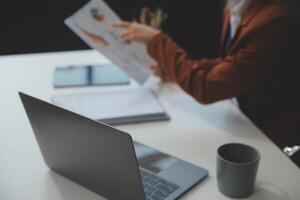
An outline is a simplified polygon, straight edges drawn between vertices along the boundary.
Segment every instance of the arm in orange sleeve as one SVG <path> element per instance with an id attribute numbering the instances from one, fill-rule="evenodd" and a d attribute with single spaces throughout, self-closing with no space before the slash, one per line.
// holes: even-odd
<path id="1" fill-rule="evenodd" d="M 250 89 L 263 81 L 268 79 L 268 76 L 274 75 L 276 68 L 280 61 L 276 59 L 280 57 L 280 51 L 284 51 L 286 38 L 288 38 L 285 20 L 280 19 L 278 20 L 272 20 L 264 26 L 262 31 L 256 30 L 240 41 L 240 44 L 245 43 L 234 53 L 224 58 L 193 60 L 189 59 L 186 52 L 173 42 L 171 38 L 165 34 L 161 33 L 155 37 L 149 42 L 148 47 L 149 54 L 155 59 L 163 72 L 170 76 L 170 78 L 176 82 L 188 93 L 201 103 L 207 104 L 237 96 Z"/>

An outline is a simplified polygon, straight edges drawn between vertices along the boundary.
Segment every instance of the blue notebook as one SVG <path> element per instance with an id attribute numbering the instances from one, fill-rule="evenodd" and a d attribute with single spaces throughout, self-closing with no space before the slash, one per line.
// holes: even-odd
<path id="1" fill-rule="evenodd" d="M 110 64 L 92 65 L 80 66 L 76 66 L 60 67 L 55 69 L 54 76 L 53 84 L 55 88 L 78 87 L 90 86 L 117 85 L 124 85 L 129 84 L 130 80 L 129 81 L 129 76 L 118 67 L 114 65 L 109 63 Z"/>

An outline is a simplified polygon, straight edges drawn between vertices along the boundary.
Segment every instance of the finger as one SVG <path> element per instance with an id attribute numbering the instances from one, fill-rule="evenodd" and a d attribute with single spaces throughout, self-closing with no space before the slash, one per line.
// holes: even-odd
<path id="1" fill-rule="evenodd" d="M 172 78 L 170 77 L 171 76 L 165 73 L 162 73 L 161 77 L 163 81 L 172 81 Z"/>
<path id="2" fill-rule="evenodd" d="M 127 31 L 121 34 L 122 39 L 124 37 L 128 37 L 132 35 L 132 32 L 131 31 Z"/>
<path id="3" fill-rule="evenodd" d="M 160 78 L 165 82 L 170 82 L 171 80 L 172 79 L 168 76 L 164 75 Z"/>
<path id="4" fill-rule="evenodd" d="M 137 34 L 135 32 L 131 31 L 128 31 L 121 36 L 123 40 L 128 41 L 126 42 L 138 41 Z"/>
<path id="5" fill-rule="evenodd" d="M 152 65 L 150 65 L 150 68 L 153 69 L 158 68 L 158 65 L 156 64 Z"/>
<path id="6" fill-rule="evenodd" d="M 156 76 L 161 77 L 162 74 L 160 69 L 156 67 L 157 68 L 151 68 L 152 73 Z"/>
<path id="7" fill-rule="evenodd" d="M 156 69 L 156 67 L 150 66 L 150 70 L 153 71 L 157 70 Z"/>
<path id="8" fill-rule="evenodd" d="M 130 27 L 132 23 L 130 22 L 115 22 L 117 23 L 113 23 L 112 26 L 116 28 L 129 28 Z"/>
<path id="9" fill-rule="evenodd" d="M 154 74 L 158 76 L 160 76 L 162 74 L 160 69 L 157 65 L 154 65 L 150 66 L 150 68 L 153 73 Z"/>
<path id="10" fill-rule="evenodd" d="M 155 71 L 153 74 L 158 77 L 162 78 L 162 76 L 160 72 L 159 71 Z"/>
<path id="11" fill-rule="evenodd" d="M 134 39 L 132 35 L 130 34 L 124 34 L 126 35 L 122 35 L 122 40 L 127 43 L 129 43 L 133 41 Z"/>
<path id="12" fill-rule="evenodd" d="M 155 76 L 160 77 L 164 82 L 168 82 L 171 81 L 171 78 L 167 75 L 162 72 L 158 65 L 153 65 L 151 66 L 150 67 L 150 68 L 152 72 Z"/>

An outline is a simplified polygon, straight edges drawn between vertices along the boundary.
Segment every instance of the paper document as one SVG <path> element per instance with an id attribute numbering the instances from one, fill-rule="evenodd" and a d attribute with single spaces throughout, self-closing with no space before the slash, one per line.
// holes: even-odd
<path id="1" fill-rule="evenodd" d="M 155 62 L 148 54 L 146 45 L 135 42 L 128 44 L 122 41 L 121 35 L 124 30 L 112 27 L 112 23 L 121 22 L 121 20 L 108 6 L 103 0 L 92 0 L 70 17 L 65 20 L 65 24 L 92 48 L 96 49 L 100 52 L 115 64 L 120 67 L 139 83 L 143 84 L 147 79 L 151 73 L 149 66 L 154 64 Z"/>
<path id="2" fill-rule="evenodd" d="M 66 95 L 56 96 L 52 98 L 52 102 L 57 105 L 64 108 L 72 111 L 87 117 L 97 120 L 110 124 L 130 123 L 135 122 L 153 121 L 170 119 L 156 97 L 151 91 L 141 88 L 138 89 L 134 89 L 118 91 L 97 93 L 91 94 L 70 95 Z"/>

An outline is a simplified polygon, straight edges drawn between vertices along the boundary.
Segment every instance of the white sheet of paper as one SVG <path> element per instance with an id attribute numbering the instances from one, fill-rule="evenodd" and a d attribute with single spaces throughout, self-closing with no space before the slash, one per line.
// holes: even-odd
<path id="1" fill-rule="evenodd" d="M 53 103 L 59 106 L 90 118 L 98 120 L 111 118 L 128 117 L 145 115 L 166 113 L 157 99 L 152 92 L 146 89 L 141 88 L 139 89 L 135 89 L 118 91 L 89 94 L 66 95 L 56 96 L 51 99 Z"/>
<path id="2" fill-rule="evenodd" d="M 65 24 L 83 40 L 90 46 L 100 52 L 115 64 L 120 67 L 139 83 L 142 84 L 146 81 L 151 73 L 149 66 L 155 64 L 155 61 L 148 55 L 146 45 L 134 42 L 135 43 L 128 44 L 123 42 L 120 36 L 124 30 L 117 28 L 113 28 L 111 24 L 122 21 L 108 6 L 103 0 L 93 0 L 89 2 L 73 15 L 65 20 Z"/>

